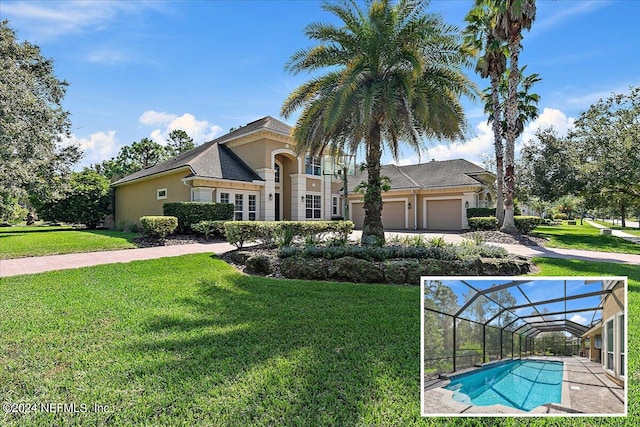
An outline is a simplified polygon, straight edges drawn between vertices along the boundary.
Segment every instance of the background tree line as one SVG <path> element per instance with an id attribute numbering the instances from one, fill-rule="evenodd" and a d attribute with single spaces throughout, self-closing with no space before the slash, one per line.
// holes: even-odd
<path id="1" fill-rule="evenodd" d="M 18 41 L 15 32 L 10 28 L 8 20 L 0 21 L 0 134 L 0 222 L 19 222 L 25 220 L 29 211 L 35 210 L 41 219 L 97 226 L 108 213 L 111 200 L 110 183 L 127 175 L 177 155 L 194 147 L 193 139 L 183 130 L 175 130 L 171 132 L 165 146 L 146 138 L 122 148 L 117 156 L 80 171 L 74 171 L 83 154 L 80 146 L 71 139 L 69 112 L 63 108 L 62 103 L 68 83 L 55 75 L 53 59 L 43 57 L 39 47 L 27 41 Z"/>
<path id="2" fill-rule="evenodd" d="M 640 87 L 631 87 L 627 93 L 615 94 L 600 100 L 581 113 L 566 136 L 561 136 L 554 128 L 540 129 L 536 132 L 537 141 L 529 141 L 523 147 L 521 155 L 521 170 L 519 186 L 521 198 L 535 202 L 550 203 L 559 201 L 567 207 L 571 204 L 578 215 L 587 211 L 621 217 L 623 227 L 627 217 L 640 215 Z"/>

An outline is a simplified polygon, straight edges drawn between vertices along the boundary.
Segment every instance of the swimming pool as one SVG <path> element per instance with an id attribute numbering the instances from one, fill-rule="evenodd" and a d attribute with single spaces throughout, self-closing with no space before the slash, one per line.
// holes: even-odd
<path id="1" fill-rule="evenodd" d="M 544 404 L 561 402 L 563 370 L 563 362 L 528 360 L 514 360 L 467 374 L 463 374 L 451 377 L 451 383 L 444 388 L 454 391 L 453 399 L 461 403 L 471 404 L 481 406 L 500 404 L 527 411 Z"/>

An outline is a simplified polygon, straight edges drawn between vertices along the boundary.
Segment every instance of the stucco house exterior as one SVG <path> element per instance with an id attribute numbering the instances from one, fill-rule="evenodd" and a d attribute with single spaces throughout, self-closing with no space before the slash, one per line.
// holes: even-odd
<path id="1" fill-rule="evenodd" d="M 343 182 L 339 176 L 324 173 L 335 168 L 328 156 L 297 155 L 291 135 L 292 127 L 268 115 L 162 163 L 140 171 L 114 182 L 114 222 L 137 223 L 142 215 L 162 215 L 163 203 L 182 201 L 222 202 L 235 204 L 235 220 L 321 220 L 344 215 Z M 486 205 L 495 199 L 491 191 L 495 177 L 484 169 L 463 160 L 455 160 L 398 167 L 391 164 L 383 167 L 383 175 L 391 177 L 392 189 L 383 194 L 383 220 L 386 229 L 466 229 L 466 208 Z M 348 196 L 348 205 L 356 226 L 360 228 L 364 215 L 360 193 Z M 350 190 L 367 176 L 366 175 L 348 176 Z"/>
<path id="2" fill-rule="evenodd" d="M 605 294 L 602 298 L 602 319 L 582 335 L 582 354 L 592 361 L 601 363 L 606 375 L 621 386 L 625 386 L 627 376 L 626 367 L 627 363 L 626 352 L 627 343 L 626 338 L 627 325 L 626 312 L 626 291 L 625 280 L 615 280 L 605 281 L 605 288 L 611 289 L 610 293 Z"/>
<path id="3" fill-rule="evenodd" d="M 462 159 L 438 161 L 401 166 L 391 164 L 382 166 L 381 175 L 390 178 L 390 190 L 383 193 L 383 205 L 382 218 L 385 229 L 459 230 L 468 228 L 466 209 L 476 207 L 491 207 L 495 205 L 494 174 L 472 163 Z M 367 174 L 364 172 L 349 178 L 349 209 L 356 228 L 361 228 L 364 217 L 363 196 L 355 191 L 358 183 L 367 180 Z"/>

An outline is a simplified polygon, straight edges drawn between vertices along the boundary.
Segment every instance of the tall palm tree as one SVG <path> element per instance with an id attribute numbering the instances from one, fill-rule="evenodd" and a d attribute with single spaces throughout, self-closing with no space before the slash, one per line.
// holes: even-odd
<path id="1" fill-rule="evenodd" d="M 539 94 L 532 93 L 531 90 L 534 84 L 542 80 L 538 73 L 534 73 L 525 77 L 524 74 L 527 66 L 523 66 L 518 77 L 517 101 L 518 109 L 516 121 L 516 139 L 523 133 L 525 125 L 539 116 L 539 110 L 537 105 L 540 99 Z M 505 74 L 501 77 L 498 88 L 499 102 L 499 109 L 504 112 L 509 86 L 510 70 L 507 70 Z M 485 102 L 484 110 L 488 115 L 488 120 L 493 123 L 496 117 L 493 96 L 493 88 L 491 87 L 484 90 L 482 96 Z M 499 123 L 503 135 L 506 134 L 507 126 L 506 120 L 503 118 Z"/>
<path id="2" fill-rule="evenodd" d="M 304 71 L 313 72 L 327 68 L 326 73 L 313 78 L 295 90 L 284 103 L 281 115 L 288 117 L 299 108 L 303 109 L 292 134 L 299 152 L 308 151 L 313 155 L 323 151 L 355 153 L 360 146 L 364 146 L 367 177 L 365 187 L 362 244 L 371 244 L 385 240 L 381 218 L 383 184 L 380 173 L 382 151 L 385 147 L 397 160 L 401 141 L 418 151 L 424 147 L 423 138 L 453 139 L 461 137 L 466 124 L 460 96 L 474 97 L 475 87 L 460 69 L 467 63 L 468 54 L 461 46 L 456 28 L 444 24 L 439 16 L 425 13 L 426 0 L 401 0 L 393 4 L 388 0 L 366 0 L 367 10 L 361 9 L 355 0 L 346 0 L 339 3 L 323 3 L 322 8 L 340 19 L 341 25 L 314 23 L 305 27 L 309 39 L 320 41 L 317 46 L 295 52 L 285 67 L 294 74 Z"/>
<path id="3" fill-rule="evenodd" d="M 521 47 L 522 33 L 523 29 L 530 29 L 536 16 L 536 7 L 535 0 L 490 0 L 495 2 L 497 9 L 496 36 L 502 40 L 508 42 L 510 70 L 508 81 L 508 95 L 505 106 L 505 115 L 507 126 L 505 136 L 506 143 L 505 148 L 505 217 L 501 231 L 512 233 L 517 232 L 514 219 L 515 173 L 515 161 L 514 157 L 515 143 L 518 133 L 518 79 L 520 75 L 518 60 Z"/>
<path id="4" fill-rule="evenodd" d="M 497 189 L 496 208 L 496 217 L 502 226 L 504 215 L 503 190 L 504 168 L 503 164 L 504 148 L 503 141 L 505 135 L 501 126 L 503 109 L 500 101 L 499 90 L 501 78 L 506 71 L 507 63 L 507 48 L 501 40 L 495 35 L 496 17 L 496 8 L 492 1 L 476 0 L 474 6 L 465 18 L 467 25 L 465 32 L 465 45 L 479 56 L 476 65 L 476 71 L 481 77 L 490 79 L 489 100 L 492 106 L 493 116 L 488 120 L 492 125 L 494 140 L 494 148 L 496 164 L 496 185 Z"/>

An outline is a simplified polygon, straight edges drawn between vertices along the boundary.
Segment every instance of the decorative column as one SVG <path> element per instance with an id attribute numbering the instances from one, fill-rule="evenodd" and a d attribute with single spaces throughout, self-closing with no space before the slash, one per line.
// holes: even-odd
<path id="1" fill-rule="evenodd" d="M 333 201 L 332 196 L 332 175 L 324 175 L 323 177 L 324 185 L 322 197 L 324 205 L 323 218 L 326 220 L 330 220 L 332 216 L 332 205 Z"/>
<path id="2" fill-rule="evenodd" d="M 298 220 L 300 221 L 305 220 L 306 205 L 304 197 L 306 194 L 306 175 L 302 174 L 291 174 L 291 220 Z"/>
<path id="3" fill-rule="evenodd" d="M 261 220 L 270 221 L 275 221 L 275 170 L 270 168 L 262 168 L 256 170 L 259 176 L 265 180 L 265 184 L 260 193 L 260 212 L 258 216 Z"/>

